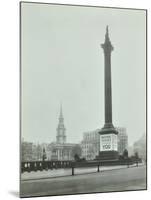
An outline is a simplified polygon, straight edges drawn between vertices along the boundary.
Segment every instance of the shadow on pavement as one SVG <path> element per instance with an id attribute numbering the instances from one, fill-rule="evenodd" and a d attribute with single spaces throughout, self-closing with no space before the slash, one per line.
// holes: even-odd
<path id="1" fill-rule="evenodd" d="M 11 196 L 19 197 L 19 192 L 17 191 L 9 191 L 9 194 L 13 195 Z"/>

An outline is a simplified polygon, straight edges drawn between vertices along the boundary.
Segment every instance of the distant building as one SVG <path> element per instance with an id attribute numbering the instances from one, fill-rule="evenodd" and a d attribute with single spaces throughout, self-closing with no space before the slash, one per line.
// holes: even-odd
<path id="1" fill-rule="evenodd" d="M 78 144 L 68 143 L 66 141 L 66 129 L 64 125 L 64 120 L 62 111 L 62 107 L 61 105 L 60 112 L 59 121 L 57 129 L 56 142 L 51 143 L 49 149 L 50 147 L 51 156 L 51 160 L 72 160 L 74 159 L 74 155 L 72 153 L 72 149 Z"/>
<path id="2" fill-rule="evenodd" d="M 21 160 L 26 161 L 42 161 L 43 157 L 43 151 L 45 148 L 46 154 L 46 160 L 50 160 L 50 156 L 48 155 L 51 155 L 50 150 L 47 150 L 50 148 L 48 148 L 50 144 L 45 143 L 39 144 L 40 143 L 36 144 L 29 142 L 22 142 L 22 157 L 23 159 Z"/>
<path id="3" fill-rule="evenodd" d="M 118 132 L 118 151 L 119 155 L 122 155 L 125 149 L 129 150 L 128 149 L 128 136 L 126 132 L 126 128 L 122 127 L 116 127 L 116 129 Z"/>
<path id="4" fill-rule="evenodd" d="M 96 130 L 83 133 L 83 139 L 81 143 L 82 153 L 82 157 L 83 157 L 87 160 L 91 160 L 95 159 L 95 157 L 99 155 L 100 145 L 100 136 L 98 132 L 99 132 L 99 129 Z"/>
<path id="5" fill-rule="evenodd" d="M 129 156 L 133 156 L 134 155 L 133 146 L 133 145 L 129 146 L 128 147 L 128 154 Z"/>
<path id="6" fill-rule="evenodd" d="M 47 156 L 46 160 L 51 160 L 52 150 L 52 145 L 50 144 L 49 143 L 46 147 L 46 156 Z"/>
<path id="7" fill-rule="evenodd" d="M 34 145 L 30 142 L 25 142 L 24 139 L 21 143 L 21 161 L 32 161 L 32 145 Z"/>
<path id="8" fill-rule="evenodd" d="M 32 159 L 33 161 L 37 161 L 38 160 L 37 157 L 37 146 L 38 145 L 34 144 L 32 146 Z"/>
<path id="9" fill-rule="evenodd" d="M 134 151 L 134 155 L 137 151 L 139 157 L 143 159 L 144 160 L 146 160 L 146 135 L 144 134 L 139 140 L 135 142 L 133 146 Z"/>
<path id="10" fill-rule="evenodd" d="M 38 144 L 36 147 L 36 155 L 37 159 L 35 160 L 41 161 L 42 159 L 43 152 L 43 148 L 41 144 Z"/>

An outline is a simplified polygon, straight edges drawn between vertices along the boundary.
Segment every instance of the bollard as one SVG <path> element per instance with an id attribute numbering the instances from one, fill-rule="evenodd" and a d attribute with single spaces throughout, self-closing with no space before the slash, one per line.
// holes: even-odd
<path id="1" fill-rule="evenodd" d="M 74 174 L 74 167 L 72 167 L 72 177 Z"/>
<path id="2" fill-rule="evenodd" d="M 98 164 L 97 172 L 100 172 L 100 169 Z"/>
<path id="3" fill-rule="evenodd" d="M 136 165 L 138 168 L 138 161 L 136 161 Z"/>

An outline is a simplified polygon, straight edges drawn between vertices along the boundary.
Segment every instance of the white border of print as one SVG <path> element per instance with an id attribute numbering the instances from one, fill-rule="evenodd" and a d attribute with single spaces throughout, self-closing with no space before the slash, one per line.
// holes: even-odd
<path id="1" fill-rule="evenodd" d="M 0 172 L 0 199 L 8 199 L 10 200 L 18 197 L 19 187 L 19 0 L 2 0 L 0 8 L 0 22 L 1 26 L 0 33 L 0 56 L 1 54 L 0 63 L 0 131 L 1 135 L 0 152 L 1 157 Z M 88 200 L 93 199 L 98 200 L 101 198 L 104 200 L 119 200 L 122 198 L 123 200 L 132 199 L 142 200 L 143 199 L 150 199 L 149 197 L 151 194 L 151 174 L 149 169 L 151 169 L 151 164 L 149 156 L 148 157 L 148 191 L 121 192 L 113 193 L 88 194 L 82 195 L 62 196 L 46 197 L 41 198 L 51 198 L 51 200 L 62 199 L 60 200 L 67 199 L 66 200 L 71 198 L 74 200 L 80 199 L 81 200 Z M 148 9 L 148 21 L 150 21 L 151 7 L 150 0 L 145 0 L 141 1 L 135 0 L 127 0 L 125 1 L 119 0 L 55 0 L 36 0 L 37 3 L 42 1 L 50 3 L 74 4 L 81 5 L 107 6 L 112 7 L 140 8 Z M 149 122 L 148 125 L 148 144 L 151 144 L 151 136 L 149 135 L 151 128 Z M 151 109 L 148 105 L 148 122 L 150 121 L 151 117 Z M 148 37 L 148 52 L 150 52 L 150 46 L 151 39 Z M 151 27 L 148 22 L 148 35 L 151 35 Z M 151 95 L 148 90 L 148 102 L 151 102 Z M 151 149 L 148 145 L 148 156 L 151 155 Z M 148 88 L 151 83 L 151 78 L 148 78 Z M 149 67 L 148 68 L 148 77 L 151 76 Z M 150 65 L 150 61 L 148 56 L 148 67 Z"/>

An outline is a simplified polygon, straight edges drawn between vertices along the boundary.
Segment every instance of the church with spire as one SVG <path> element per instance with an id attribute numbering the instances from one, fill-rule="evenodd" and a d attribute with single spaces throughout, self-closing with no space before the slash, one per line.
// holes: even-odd
<path id="1" fill-rule="evenodd" d="M 66 132 L 65 134 L 66 130 L 64 124 L 64 119 L 62 110 L 62 106 L 61 104 L 60 109 L 59 121 L 57 129 L 56 142 L 62 144 L 66 143 Z"/>
<path id="2" fill-rule="evenodd" d="M 72 152 L 73 148 L 78 144 L 73 143 L 69 143 L 67 142 L 66 129 L 64 123 L 64 119 L 62 105 L 61 103 L 60 107 L 60 111 L 58 121 L 58 125 L 56 129 L 56 142 L 52 142 L 51 145 L 51 160 L 73 160 L 74 158 L 74 156 Z"/>

